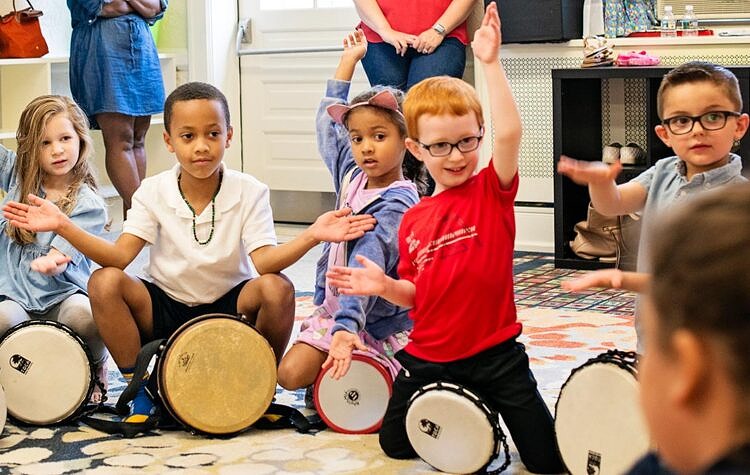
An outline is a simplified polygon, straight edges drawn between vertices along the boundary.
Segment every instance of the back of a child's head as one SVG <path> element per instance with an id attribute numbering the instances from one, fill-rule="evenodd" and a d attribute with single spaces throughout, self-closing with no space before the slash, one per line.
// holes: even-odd
<path id="1" fill-rule="evenodd" d="M 79 150 L 77 163 L 69 172 L 71 176 L 69 191 L 57 204 L 68 215 L 76 204 L 75 196 L 80 185 L 84 182 L 95 190 L 97 186 L 94 170 L 90 160 L 93 153 L 93 144 L 89 132 L 89 123 L 85 114 L 71 98 L 58 95 L 43 95 L 32 100 L 21 113 L 16 136 L 18 146 L 17 150 L 16 171 L 19 182 L 19 200 L 26 201 L 28 194 L 37 194 L 41 192 L 45 174 L 41 166 L 43 140 L 48 122 L 56 116 L 63 115 L 69 120 L 79 140 Z M 23 244 L 33 242 L 35 234 L 9 225 L 6 231 L 14 241 Z"/>
<path id="2" fill-rule="evenodd" d="M 732 72 L 725 68 L 710 62 L 700 61 L 692 61 L 683 64 L 669 71 L 662 79 L 657 95 L 657 110 L 660 118 L 664 118 L 663 114 L 664 108 L 664 97 L 667 91 L 673 87 L 685 84 L 694 83 L 705 82 L 714 84 L 716 88 L 721 89 L 727 98 L 731 101 L 735 108 L 734 112 L 740 112 L 742 108 L 742 98 L 737 78 Z"/>
<path id="3" fill-rule="evenodd" d="M 437 76 L 420 81 L 409 90 L 404 101 L 403 109 L 409 138 L 419 140 L 418 119 L 424 115 L 444 115 L 463 116 L 470 113 L 474 113 L 480 126 L 483 126 L 483 120 L 482 107 L 476 92 L 473 87 L 461 79 L 445 76 Z"/>
<path id="4" fill-rule="evenodd" d="M 219 102 L 221 104 L 225 118 L 226 126 L 229 127 L 231 123 L 228 102 L 225 95 L 216 87 L 207 83 L 199 82 L 190 82 L 179 86 L 171 92 L 165 101 L 164 110 L 164 123 L 165 129 L 169 134 L 174 111 L 174 107 L 175 103 L 194 100 L 210 100 Z"/>
<path id="5" fill-rule="evenodd" d="M 750 341 L 750 184 L 740 184 L 705 193 L 667 213 L 654 230 L 654 238 L 651 245 L 652 278 L 651 297 L 657 314 L 658 330 L 654 343 L 665 349 L 669 349 L 669 338 L 677 329 L 685 329 L 700 337 L 713 339 L 722 350 L 729 374 L 743 395 L 743 401 L 750 397 L 750 359 L 747 348 Z M 750 407 L 745 421 L 750 424 Z"/>
<path id="6" fill-rule="evenodd" d="M 388 86 L 376 85 L 352 98 L 349 104 L 355 104 L 367 102 L 373 97 L 381 92 L 386 91 L 390 92 L 395 98 L 398 105 L 398 111 L 376 106 L 368 106 L 372 110 L 379 114 L 385 119 L 393 123 L 398 128 L 400 135 L 404 140 L 407 136 L 407 128 L 403 113 L 403 109 L 404 93 L 399 89 Z M 404 177 L 412 181 L 416 184 L 420 196 L 426 194 L 428 188 L 427 173 L 423 163 L 416 159 L 409 151 L 405 149 L 405 154 L 402 166 Z M 347 115 L 342 116 L 343 125 L 348 128 Z"/>

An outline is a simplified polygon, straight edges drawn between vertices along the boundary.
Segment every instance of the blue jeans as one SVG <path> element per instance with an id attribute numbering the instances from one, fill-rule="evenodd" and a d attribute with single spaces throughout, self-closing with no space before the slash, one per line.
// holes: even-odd
<path id="1" fill-rule="evenodd" d="M 448 37 L 430 54 L 418 53 L 414 48 L 409 48 L 403 57 L 398 55 L 394 47 L 386 42 L 376 43 L 368 43 L 368 49 L 366 55 L 362 60 L 364 69 L 371 85 L 388 85 L 406 91 L 415 84 L 426 78 L 435 76 L 446 75 L 458 78 L 463 76 L 466 60 L 466 46 L 455 38 Z"/>

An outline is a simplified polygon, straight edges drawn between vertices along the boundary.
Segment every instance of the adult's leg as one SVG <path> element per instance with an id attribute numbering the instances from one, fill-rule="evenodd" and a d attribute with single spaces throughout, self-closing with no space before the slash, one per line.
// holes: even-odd
<path id="1" fill-rule="evenodd" d="M 507 351 L 476 360 L 476 366 L 470 369 L 475 388 L 502 417 L 519 452 L 520 457 L 528 470 L 535 473 L 561 473 L 565 471 L 556 443 L 553 418 L 537 389 L 537 384 L 529 367 L 529 359 L 522 344 L 519 343 Z"/>
<path id="2" fill-rule="evenodd" d="M 25 311 L 23 307 L 14 301 L 10 300 L 0 301 L 0 335 L 4 334 L 8 329 L 14 326 L 30 319 L 29 314 Z"/>
<path id="3" fill-rule="evenodd" d="M 278 381 L 279 385 L 288 390 L 294 390 L 308 386 L 314 383 L 323 363 L 328 354 L 320 350 L 303 342 L 300 342 L 293 345 L 283 357 L 279 365 L 278 372 Z"/>
<path id="4" fill-rule="evenodd" d="M 96 115 L 96 119 L 102 131 L 102 135 L 105 147 L 105 163 L 108 176 L 122 198 L 125 213 L 130 207 L 132 195 L 138 187 L 146 172 L 145 137 L 150 124 L 150 116 L 135 117 L 116 113 L 102 113 Z"/>
<path id="5" fill-rule="evenodd" d="M 239 295 L 237 302 L 237 312 L 245 316 L 268 341 L 274 352 L 278 365 L 289 341 L 294 320 L 295 304 L 293 284 L 282 274 L 265 274 L 246 283 Z"/>
<path id="6" fill-rule="evenodd" d="M 431 77 L 445 75 L 457 78 L 462 78 L 464 73 L 466 61 L 466 47 L 458 40 L 454 38 L 447 38 L 430 54 L 415 53 L 409 66 L 406 90 L 424 79 Z"/>
<path id="7" fill-rule="evenodd" d="M 119 368 L 134 368 L 143 341 L 151 341 L 153 334 L 153 320 L 151 298 L 143 282 L 119 269 L 110 267 L 99 269 L 92 274 L 88 284 L 89 296 L 93 316 L 100 335 L 113 358 Z"/>
<path id="8" fill-rule="evenodd" d="M 385 85 L 395 87 L 402 90 L 406 87 L 409 69 L 409 64 L 414 53 L 414 49 L 409 49 L 404 57 L 397 54 L 395 48 L 387 43 L 383 42 L 381 43 L 368 43 L 368 49 L 365 57 L 361 59 L 362 64 L 371 86 L 380 85 Z"/>

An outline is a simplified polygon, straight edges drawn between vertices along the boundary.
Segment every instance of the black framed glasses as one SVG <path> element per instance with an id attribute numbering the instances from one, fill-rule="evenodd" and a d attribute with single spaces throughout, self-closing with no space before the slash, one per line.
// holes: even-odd
<path id="1" fill-rule="evenodd" d="M 677 116 L 665 119 L 662 122 L 669 130 L 673 135 L 681 135 L 689 133 L 693 130 L 695 123 L 699 122 L 704 130 L 719 130 L 725 127 L 728 117 L 739 117 L 741 113 L 730 111 L 710 111 L 698 116 Z"/>
<path id="2" fill-rule="evenodd" d="M 434 157 L 444 157 L 450 155 L 455 147 L 461 152 L 466 153 L 471 152 L 477 149 L 483 137 L 483 128 L 480 128 L 480 132 L 478 136 L 474 136 L 466 137 L 455 143 L 441 142 L 430 144 L 426 144 L 418 142 L 421 147 L 425 149 Z"/>

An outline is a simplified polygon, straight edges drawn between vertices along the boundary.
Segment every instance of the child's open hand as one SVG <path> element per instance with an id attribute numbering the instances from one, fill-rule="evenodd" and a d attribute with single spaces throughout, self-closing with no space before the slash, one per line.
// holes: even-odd
<path id="1" fill-rule="evenodd" d="M 333 370 L 330 377 L 337 380 L 346 375 L 351 364 L 353 350 L 357 349 L 363 351 L 367 351 L 368 347 L 363 344 L 359 336 L 344 330 L 341 330 L 334 333 L 329 351 L 328 356 L 322 366 L 324 370 L 332 366 Z"/>
<path id="2" fill-rule="evenodd" d="M 346 295 L 381 295 L 384 293 L 386 284 L 386 276 L 384 272 L 377 264 L 363 256 L 358 255 L 354 258 L 364 267 L 358 268 L 336 266 L 332 266 L 326 274 L 329 284 L 338 288 L 340 293 Z"/>
<path id="3" fill-rule="evenodd" d="M 623 283 L 623 274 L 621 270 L 617 269 L 604 269 L 586 273 L 580 277 L 564 281 L 560 284 L 562 288 L 569 291 L 578 292 L 594 288 L 620 289 Z"/>
<path id="4" fill-rule="evenodd" d="M 67 264 L 71 261 L 70 257 L 59 252 L 51 252 L 50 254 L 38 257 L 31 262 L 30 266 L 32 270 L 48 276 L 58 275 L 65 270 Z"/>
<path id="5" fill-rule="evenodd" d="M 14 226 L 33 232 L 55 231 L 64 223 L 66 216 L 56 205 L 49 201 L 32 194 L 28 196 L 30 205 L 13 201 L 9 201 L 3 208 L 4 217 Z"/>
<path id="6" fill-rule="evenodd" d="M 343 44 L 344 50 L 342 54 L 342 58 L 351 61 L 355 63 L 362 59 L 365 55 L 367 50 L 367 41 L 362 30 L 358 29 L 350 33 L 343 39 Z"/>
<path id="7" fill-rule="evenodd" d="M 595 183 L 600 183 L 613 182 L 622 170 L 622 165 L 618 162 L 608 165 L 600 161 L 594 161 L 576 160 L 563 155 L 558 162 L 557 172 L 568 177 L 577 184 L 584 185 Z"/>
<path id="8" fill-rule="evenodd" d="M 349 241 L 363 236 L 365 232 L 373 229 L 376 222 L 375 218 L 368 214 L 358 215 L 352 215 L 350 207 L 327 212 L 318 217 L 314 223 L 310 226 L 310 230 L 314 238 L 319 241 L 338 242 Z"/>
<path id="9" fill-rule="evenodd" d="M 496 3 L 493 2 L 488 5 L 480 27 L 476 32 L 473 40 L 471 44 L 472 49 L 476 58 L 483 63 L 497 62 L 502 40 L 501 31 L 501 25 Z"/>

